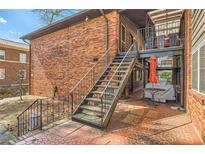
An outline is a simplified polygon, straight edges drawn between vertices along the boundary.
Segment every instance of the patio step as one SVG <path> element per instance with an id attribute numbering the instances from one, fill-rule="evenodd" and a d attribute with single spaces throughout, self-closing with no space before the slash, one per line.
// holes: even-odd
<path id="1" fill-rule="evenodd" d="M 88 115 L 83 113 L 78 113 L 72 116 L 72 118 L 73 120 L 81 122 L 92 125 L 99 127 L 101 127 L 101 118 L 97 116 Z"/>

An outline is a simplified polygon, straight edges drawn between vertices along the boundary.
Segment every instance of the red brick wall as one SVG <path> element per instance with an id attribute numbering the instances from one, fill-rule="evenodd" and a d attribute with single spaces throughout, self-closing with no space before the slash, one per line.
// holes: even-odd
<path id="1" fill-rule="evenodd" d="M 29 73 L 29 66 L 28 62 L 29 56 L 28 52 L 17 50 L 5 48 L 2 48 L 0 47 L 1 50 L 5 50 L 5 60 L 0 60 L 0 68 L 1 68 L 5 69 L 5 75 L 6 73 L 5 79 L 0 79 L 0 85 L 4 85 L 19 84 L 19 78 L 18 76 L 19 70 L 24 69 L 26 70 L 26 80 L 23 80 L 23 83 L 28 83 Z M 27 64 L 23 64 L 19 63 L 19 53 L 26 53 L 27 55 Z"/>
<path id="2" fill-rule="evenodd" d="M 191 10 L 186 10 L 185 15 L 185 46 L 184 61 L 185 69 L 184 92 L 185 96 L 184 101 L 186 106 L 187 112 L 199 131 L 202 136 L 202 137 L 205 141 L 205 95 L 200 94 L 192 90 L 192 46 L 191 39 L 192 41 L 192 28 L 191 30 L 192 25 L 191 21 L 192 17 L 192 13 Z"/>
<path id="3" fill-rule="evenodd" d="M 101 16 L 96 18 L 88 20 L 87 22 L 80 23 L 41 37 L 31 41 L 31 94 L 47 96 L 51 96 L 52 87 L 57 86 L 59 96 L 67 96 L 69 92 L 73 87 L 83 76 L 95 63 L 93 60 L 94 57 L 100 58 L 104 54 L 105 50 L 105 41 L 106 35 L 105 31 L 106 29 L 104 17 Z M 118 36 L 119 32 L 119 15 L 114 11 L 106 15 L 109 20 L 109 45 L 113 44 Z M 111 47 L 110 54 L 111 58 L 116 54 L 117 48 L 117 44 L 116 42 L 112 48 Z"/>

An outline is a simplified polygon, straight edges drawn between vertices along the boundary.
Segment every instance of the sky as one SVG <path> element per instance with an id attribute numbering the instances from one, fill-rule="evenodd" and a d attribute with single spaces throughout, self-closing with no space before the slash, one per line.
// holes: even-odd
<path id="1" fill-rule="evenodd" d="M 36 30 L 44 26 L 38 15 L 32 12 L 32 10 L 9 10 L 0 9 L 0 38 L 6 39 L 19 42 L 22 42 L 21 38 L 20 40 L 19 38 L 24 35 Z M 74 13 L 75 11 L 70 12 L 72 13 L 67 13 L 66 16 L 68 16 Z"/>

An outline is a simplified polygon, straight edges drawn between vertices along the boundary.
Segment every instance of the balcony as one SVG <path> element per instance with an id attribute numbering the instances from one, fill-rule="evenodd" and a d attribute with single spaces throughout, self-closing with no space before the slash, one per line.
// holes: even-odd
<path id="1" fill-rule="evenodd" d="M 159 49 L 161 50 L 165 48 L 182 47 L 183 45 L 183 37 L 180 36 L 180 21 L 173 21 L 175 22 L 171 22 L 162 24 L 158 24 L 150 27 L 138 29 L 138 33 L 143 40 L 145 49 L 143 49 L 147 51 L 155 49 Z"/>

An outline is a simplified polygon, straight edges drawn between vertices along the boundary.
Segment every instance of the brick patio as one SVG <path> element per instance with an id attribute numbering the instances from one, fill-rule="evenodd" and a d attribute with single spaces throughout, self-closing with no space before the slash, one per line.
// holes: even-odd
<path id="1" fill-rule="evenodd" d="M 85 125 L 76 122 L 70 121 L 50 129 L 42 132 L 17 143 L 18 144 L 47 144 L 51 145 L 64 144 L 203 144 L 203 143 L 195 127 L 189 118 L 186 113 L 171 109 L 170 107 L 175 104 L 172 103 L 162 104 L 156 107 L 152 105 L 150 101 L 140 99 L 141 97 L 141 93 L 137 92 L 128 99 L 124 100 L 120 100 L 113 115 L 109 125 L 106 131 L 104 131 Z"/>

